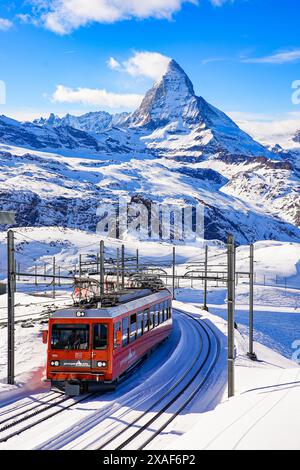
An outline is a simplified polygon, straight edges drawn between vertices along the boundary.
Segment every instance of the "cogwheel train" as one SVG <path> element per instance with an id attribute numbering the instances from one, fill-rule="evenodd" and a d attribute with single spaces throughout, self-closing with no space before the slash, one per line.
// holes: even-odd
<path id="1" fill-rule="evenodd" d="M 48 330 L 43 332 L 43 340 L 47 345 L 47 358 L 46 375 L 53 388 L 63 391 L 69 395 L 76 395 L 90 391 L 114 388 L 120 379 L 135 365 L 150 353 L 155 347 L 169 336 L 172 330 L 172 297 L 170 291 L 164 287 L 161 281 L 153 276 L 136 276 L 129 288 L 119 291 L 99 295 L 99 283 L 93 279 L 76 279 L 73 297 L 74 307 L 55 311 L 49 320 Z"/>

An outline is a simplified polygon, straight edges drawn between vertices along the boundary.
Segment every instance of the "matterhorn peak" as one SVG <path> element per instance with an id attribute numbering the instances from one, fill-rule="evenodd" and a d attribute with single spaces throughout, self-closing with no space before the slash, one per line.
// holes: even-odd
<path id="1" fill-rule="evenodd" d="M 168 65 L 167 69 L 165 73 L 162 77 L 158 84 L 162 83 L 166 84 L 171 81 L 173 85 L 177 86 L 181 88 L 186 88 L 186 93 L 195 96 L 193 85 L 191 81 L 185 72 L 175 60 L 171 59 Z"/>
<path id="2" fill-rule="evenodd" d="M 150 90 L 146 94 L 140 106 L 132 115 L 129 120 L 131 126 L 138 127 L 144 126 L 151 127 L 163 126 L 171 122 L 180 122 L 187 124 L 198 115 L 197 99 L 195 95 L 192 83 L 184 71 L 173 58 L 169 63 L 166 71 L 160 80 L 156 82 Z"/>

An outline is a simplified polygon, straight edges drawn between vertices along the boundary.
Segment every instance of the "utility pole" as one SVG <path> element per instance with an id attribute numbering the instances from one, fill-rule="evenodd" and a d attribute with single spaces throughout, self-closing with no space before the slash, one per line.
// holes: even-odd
<path id="1" fill-rule="evenodd" d="M 96 259 L 97 266 L 96 271 L 97 269 L 97 273 L 100 273 L 100 253 L 97 253 L 97 261 Z"/>
<path id="2" fill-rule="evenodd" d="M 208 247 L 206 244 L 205 249 L 205 257 L 204 274 L 205 278 L 204 279 L 204 301 L 203 310 L 204 310 L 208 311 L 207 302 L 207 284 L 208 266 Z"/>
<path id="3" fill-rule="evenodd" d="M 39 285 L 38 284 L 37 279 L 37 265 L 35 265 L 35 286 Z"/>
<path id="4" fill-rule="evenodd" d="M 175 247 L 173 247 L 172 265 L 172 297 L 174 301 L 175 299 L 175 274 L 176 258 L 176 254 Z"/>
<path id="5" fill-rule="evenodd" d="M 104 293 L 104 242 L 102 239 L 100 242 L 100 294 L 103 295 Z"/>
<path id="6" fill-rule="evenodd" d="M 234 300 L 235 288 L 235 255 L 234 238 L 232 235 L 228 235 L 227 246 L 227 286 L 228 294 L 227 292 L 228 330 L 228 397 L 234 396 L 234 306 L 235 298 Z"/>
<path id="7" fill-rule="evenodd" d="M 81 279 L 82 273 L 82 256 L 80 253 L 79 258 L 79 276 Z"/>
<path id="8" fill-rule="evenodd" d="M 61 269 L 59 265 L 58 267 L 58 285 L 60 288 L 61 284 L 60 273 L 60 269 Z"/>
<path id="9" fill-rule="evenodd" d="M 7 306 L 8 328 L 8 339 L 7 362 L 7 383 L 11 385 L 15 384 L 14 383 L 15 367 L 15 342 L 14 333 L 15 299 L 14 299 L 16 279 L 15 269 L 14 250 L 14 233 L 11 229 L 7 233 L 7 270 L 8 274 L 7 289 L 8 301 Z"/>
<path id="10" fill-rule="evenodd" d="M 17 286 L 16 277 L 17 267 L 17 263 L 15 259 L 14 261 L 14 267 L 15 277 L 14 290 L 16 293 Z"/>
<path id="11" fill-rule="evenodd" d="M 125 285 L 125 247 L 126 246 L 122 245 L 121 252 L 121 288 L 124 289 Z"/>
<path id="12" fill-rule="evenodd" d="M 56 261 L 54 256 L 53 259 L 53 290 L 52 295 L 53 299 L 55 299 L 56 293 L 56 282 L 55 277 L 56 265 Z"/>
<path id="13" fill-rule="evenodd" d="M 82 275 L 82 256 L 83 255 L 79 254 L 79 279 L 81 279 Z M 81 286 L 80 284 L 79 293 L 79 302 L 81 302 L 81 295 L 82 291 Z"/>
<path id="14" fill-rule="evenodd" d="M 117 269 L 117 274 L 116 272 L 117 280 L 117 290 L 118 292 L 120 287 L 119 274 L 119 248 L 117 248 L 117 253 L 116 257 L 117 256 L 116 260 L 117 266 L 116 265 Z"/>
<path id="15" fill-rule="evenodd" d="M 254 330 L 254 311 L 253 307 L 254 303 L 254 247 L 252 243 L 250 246 L 250 261 L 249 284 L 249 346 L 248 357 L 253 360 L 256 360 L 257 358 L 256 354 L 254 352 L 253 342 Z"/>

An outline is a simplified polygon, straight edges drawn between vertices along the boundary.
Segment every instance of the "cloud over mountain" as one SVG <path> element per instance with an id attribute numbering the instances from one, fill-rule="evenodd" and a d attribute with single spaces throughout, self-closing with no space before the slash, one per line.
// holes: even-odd
<path id="1" fill-rule="evenodd" d="M 77 88 L 75 89 L 63 86 L 64 85 L 58 85 L 52 96 L 52 100 L 57 103 L 78 103 L 86 105 L 101 106 L 105 108 L 116 109 L 122 108 L 127 109 L 133 109 L 141 103 L 143 96 L 136 94 L 123 94 L 110 92 L 104 89 Z"/>
<path id="2" fill-rule="evenodd" d="M 160 79 L 161 77 L 166 71 L 171 58 L 157 52 L 141 51 L 137 51 L 127 60 L 122 62 L 117 61 L 114 57 L 110 57 L 108 61 L 108 66 L 113 70 L 117 70 L 128 74 L 134 77 L 142 76 L 143 77 L 147 77 L 156 80 Z"/>

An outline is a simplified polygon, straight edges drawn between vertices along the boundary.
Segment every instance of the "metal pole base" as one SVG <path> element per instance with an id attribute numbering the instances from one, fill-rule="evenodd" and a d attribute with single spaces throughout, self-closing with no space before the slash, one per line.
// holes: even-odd
<path id="1" fill-rule="evenodd" d="M 203 306 L 201 307 L 203 311 L 204 310 L 208 312 L 209 312 L 209 310 L 207 306 Z"/>
<path id="2" fill-rule="evenodd" d="M 253 353 L 248 352 L 247 354 L 247 358 L 248 357 L 253 361 L 257 361 L 257 357 L 256 353 L 253 352 Z"/>

